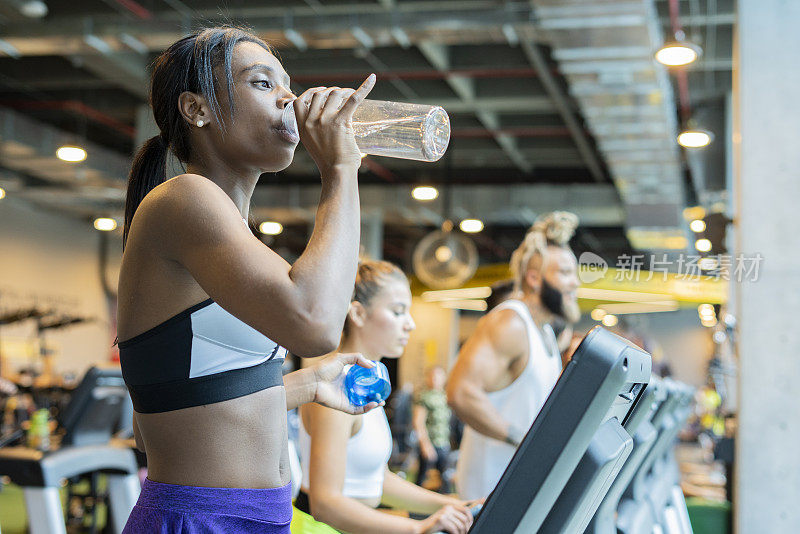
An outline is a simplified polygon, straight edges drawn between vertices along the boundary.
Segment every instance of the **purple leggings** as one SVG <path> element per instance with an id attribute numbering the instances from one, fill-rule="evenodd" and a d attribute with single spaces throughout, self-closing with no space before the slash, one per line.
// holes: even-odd
<path id="1" fill-rule="evenodd" d="M 145 479 L 139 499 L 133 509 L 122 534 L 180 534 L 243 533 L 289 534 L 292 515 L 291 492 L 291 483 L 279 488 L 253 489 L 195 487 L 161 483 Z"/>

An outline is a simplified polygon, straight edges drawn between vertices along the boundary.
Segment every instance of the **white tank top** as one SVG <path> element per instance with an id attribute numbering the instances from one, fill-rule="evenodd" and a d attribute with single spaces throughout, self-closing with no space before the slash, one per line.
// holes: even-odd
<path id="1" fill-rule="evenodd" d="M 381 497 L 385 470 L 392 452 L 392 438 L 389 425 L 383 407 L 377 407 L 362 415 L 362 425 L 358 432 L 347 441 L 345 458 L 346 464 L 345 477 L 342 494 L 346 497 L 372 499 Z M 310 453 L 310 438 L 300 418 L 298 444 L 299 444 L 302 475 L 302 488 L 309 489 Z"/>
<path id="2" fill-rule="evenodd" d="M 545 339 L 533 320 L 527 305 L 517 300 L 507 300 L 489 313 L 504 309 L 514 310 L 525 322 L 528 341 L 528 361 L 521 375 L 506 388 L 487 394 L 490 401 L 500 415 L 513 426 L 527 431 L 535 419 L 559 377 L 562 367 L 553 330 L 548 326 L 544 328 Z M 463 434 L 456 472 L 456 488 L 461 499 L 470 500 L 485 497 L 494 489 L 516 450 L 510 444 L 487 437 L 467 425 Z"/>

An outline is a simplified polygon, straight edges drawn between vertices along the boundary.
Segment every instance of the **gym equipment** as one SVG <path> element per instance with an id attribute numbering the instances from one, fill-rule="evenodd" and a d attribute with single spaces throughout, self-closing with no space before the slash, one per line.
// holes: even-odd
<path id="1" fill-rule="evenodd" d="M 44 452 L 24 447 L 0 447 L 0 474 L 8 476 L 13 482 L 23 487 L 31 534 L 65 534 L 66 530 L 59 492 L 62 480 L 80 475 L 100 472 L 107 474 L 111 515 L 115 532 L 121 532 L 140 491 L 135 454 L 130 448 L 109 446 L 108 442 L 130 400 L 119 369 L 102 370 L 92 366 L 88 371 L 59 420 L 65 431 L 59 450 Z"/>
<path id="2" fill-rule="evenodd" d="M 612 486 L 617 483 L 620 472 L 630 459 L 635 443 L 633 437 L 650 414 L 657 384 L 650 383 L 644 391 L 640 400 L 632 410 L 628 419 L 621 429 L 616 420 L 605 421 L 595 435 L 588 449 L 544 523 L 540 531 L 544 533 L 561 533 L 582 532 L 594 516 L 598 507 Z"/>
<path id="3" fill-rule="evenodd" d="M 662 383 L 666 393 L 666 398 L 655 411 L 650 422 L 655 434 L 645 452 L 644 457 L 624 492 L 617 508 L 616 531 L 621 534 L 650 534 L 654 529 L 671 534 L 688 534 L 692 532 L 684 499 L 679 484 L 679 472 L 673 453 L 673 444 L 679 431 L 689 414 L 692 391 L 688 386 L 669 379 L 664 379 Z M 598 532 L 610 532 L 606 529 Z"/>
<path id="4" fill-rule="evenodd" d="M 638 469 L 656 439 L 657 433 L 651 422 L 654 415 L 659 409 L 666 397 L 666 389 L 659 379 L 654 377 L 647 389 L 645 396 L 637 408 L 637 414 L 642 416 L 633 433 L 633 449 L 627 460 L 609 489 L 588 526 L 585 530 L 585 534 L 617 534 L 616 523 L 617 508 L 623 493 Z"/>
<path id="5" fill-rule="evenodd" d="M 632 448 L 632 440 L 626 430 L 626 425 L 631 425 L 635 409 L 644 396 L 651 372 L 651 360 L 649 355 L 621 338 L 596 326 L 582 341 L 554 388 L 494 490 L 489 496 L 469 532 L 478 534 L 503 533 L 530 534 L 544 528 L 563 531 L 564 527 L 586 523 Z M 570 479 L 591 446 L 592 465 L 586 463 L 579 476 L 570 484 Z"/>

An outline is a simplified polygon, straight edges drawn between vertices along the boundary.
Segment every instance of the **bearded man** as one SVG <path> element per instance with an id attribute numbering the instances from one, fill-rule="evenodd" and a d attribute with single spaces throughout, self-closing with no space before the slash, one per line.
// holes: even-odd
<path id="1" fill-rule="evenodd" d="M 540 217 L 528 231 L 525 238 L 511 258 L 511 268 L 515 283 L 515 291 L 511 298 L 499 305 L 481 319 L 474 332 L 463 346 L 448 381 L 447 389 L 448 403 L 466 426 L 457 464 L 456 487 L 461 498 L 467 500 L 484 498 L 496 485 L 518 446 L 553 388 L 562 370 L 562 361 L 551 323 L 575 324 L 580 318 L 576 292 L 579 285 L 577 260 L 568 243 L 578 224 L 578 217 L 569 212 L 554 212 Z"/>

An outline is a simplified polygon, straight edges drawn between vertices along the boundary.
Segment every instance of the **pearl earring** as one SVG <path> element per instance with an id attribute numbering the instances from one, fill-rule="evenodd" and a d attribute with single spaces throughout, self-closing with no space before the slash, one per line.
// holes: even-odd
<path id="1" fill-rule="evenodd" d="M 199 127 L 202 127 L 204 125 L 204 121 L 202 120 L 198 120 L 196 124 L 198 128 Z"/>

